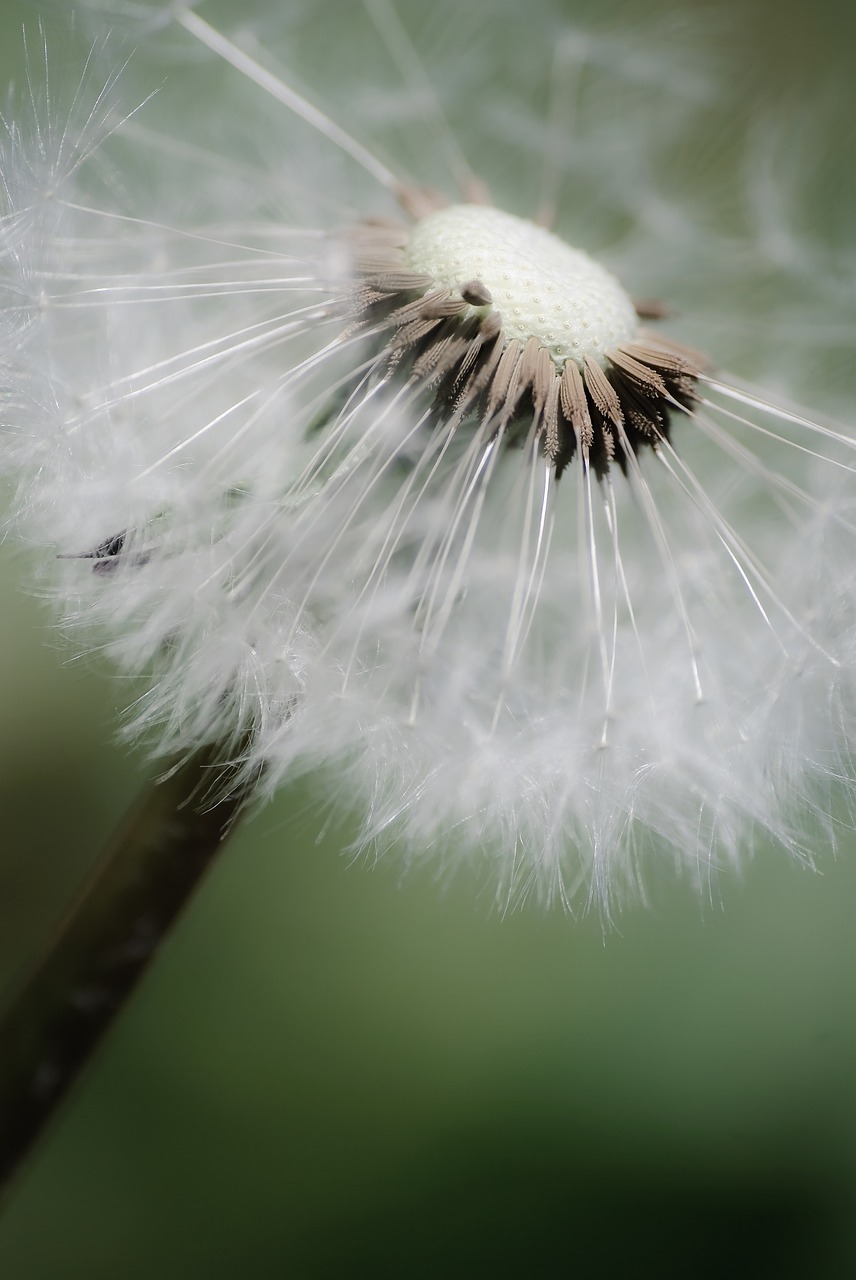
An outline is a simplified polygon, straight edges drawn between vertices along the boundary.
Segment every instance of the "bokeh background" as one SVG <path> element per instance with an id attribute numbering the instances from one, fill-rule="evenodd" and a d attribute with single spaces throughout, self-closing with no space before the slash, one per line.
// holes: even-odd
<path id="1" fill-rule="evenodd" d="M 856 1271 L 856 839 L 819 853 L 817 874 L 798 868 L 773 849 L 759 848 L 740 876 L 724 876 L 705 899 L 667 875 L 653 877 L 650 904 L 630 909 L 607 934 L 598 918 L 571 919 L 529 907 L 500 918 L 472 875 L 439 885 L 425 872 L 402 877 L 393 852 L 371 867 L 345 859 L 348 822 L 331 827 L 310 786 L 288 788 L 234 838 L 61 1118 L 27 1167 L 0 1222 L 0 1275 L 11 1280 L 217 1280 L 221 1277 L 675 1275 L 847 1277 Z M 36 573 L 26 553 L 7 547 L 0 558 L 0 976 L 7 987 L 39 951 L 102 844 L 150 772 L 146 759 L 114 743 L 125 692 L 93 658 L 70 655 L 27 590 Z M 707 36 L 731 64 L 734 117 L 794 120 L 794 154 L 811 164 L 799 216 L 829 254 L 853 249 L 855 20 L 847 0 L 723 5 L 646 0 L 632 6 L 632 24 Z M 343 93 L 336 60 L 375 66 L 360 5 L 326 0 L 295 61 L 322 103 Z M 0 77 L 21 77 L 21 24 L 33 31 L 36 6 L 5 0 L 0 15 Z M 532 16 L 621 26 L 631 8 L 539 0 Z M 700 133 L 699 149 L 714 156 L 697 181 L 725 189 L 742 179 L 736 147 Z M 841 341 L 824 371 L 840 404 L 856 381 Z M 506 5 L 480 1 L 468 9 L 468 40 L 480 20 L 501 29 Z M 77 65 L 54 8 L 47 20 L 64 75 Z M 515 80 L 515 49 L 496 67 L 496 93 Z M 706 307 L 729 340 L 713 278 Z M 400 0 L 399 13 L 419 26 L 416 0 Z M 795 305 L 771 285 L 763 306 Z M 663 75 L 695 74 L 668 61 Z"/>

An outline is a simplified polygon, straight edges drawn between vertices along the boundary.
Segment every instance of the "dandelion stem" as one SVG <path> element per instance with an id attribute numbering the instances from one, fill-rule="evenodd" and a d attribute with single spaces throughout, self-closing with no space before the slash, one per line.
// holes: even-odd
<path id="1" fill-rule="evenodd" d="M 222 748 L 208 746 L 176 765 L 162 781 L 148 785 L 129 811 L 43 955 L 0 1018 L 0 1194 L 8 1191 L 14 1176 L 52 1120 L 111 1025 L 124 1008 L 159 947 L 231 831 L 250 784 L 237 788 L 214 806 L 209 804 L 212 773 L 222 759 Z"/>

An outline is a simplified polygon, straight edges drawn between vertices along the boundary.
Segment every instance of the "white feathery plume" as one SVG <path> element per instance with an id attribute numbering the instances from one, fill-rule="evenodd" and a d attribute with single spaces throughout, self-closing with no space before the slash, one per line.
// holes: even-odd
<path id="1" fill-rule="evenodd" d="M 399 847 L 407 857 L 486 861 L 502 905 L 526 894 L 607 908 L 665 862 L 704 882 L 714 867 L 742 859 L 762 834 L 805 861 L 834 843 L 852 793 L 856 448 L 852 433 L 716 369 L 747 343 L 740 319 L 701 357 L 705 300 L 745 283 L 743 324 L 761 324 L 751 288 L 775 267 L 814 306 L 843 283 L 792 251 L 782 190 L 758 179 L 755 235 L 739 238 L 724 218 L 657 189 L 656 175 L 717 112 L 716 68 L 697 63 L 681 75 L 655 45 L 560 30 L 545 3 L 534 27 L 515 26 L 522 78 L 534 60 L 553 70 L 550 103 L 540 120 L 501 88 L 478 46 L 493 9 L 454 6 L 454 22 L 468 26 L 427 65 L 473 82 L 497 140 L 481 148 L 502 171 L 470 168 L 401 19 L 416 9 L 366 0 L 365 21 L 378 39 L 351 116 L 319 109 L 275 63 L 297 66 L 300 43 L 324 31 L 324 12 L 247 20 L 234 39 L 207 21 L 205 5 L 137 11 L 164 69 L 152 99 L 132 95 L 138 63 L 98 82 L 103 46 L 65 97 L 50 90 L 51 54 L 32 76 L 31 103 L 7 119 L 2 163 L 3 425 L 0 467 L 17 485 L 10 523 L 28 543 L 43 546 L 64 621 L 146 685 L 127 722 L 165 754 L 212 742 L 266 793 L 301 771 L 317 773 L 324 796 L 363 808 L 363 848 Z M 398 113 L 408 169 L 362 142 L 367 118 Z M 775 342 L 766 367 L 782 382 L 785 354 L 796 385 L 812 345 Z M 683 308 L 665 321 L 624 291 L 630 286 Z M 377 50 L 403 75 L 404 90 L 376 87 Z M 441 45 L 440 5 L 419 46 Z M 607 247 L 608 271 L 574 244 Z M 217 75 L 216 94 L 193 98 L 206 75 Z"/>

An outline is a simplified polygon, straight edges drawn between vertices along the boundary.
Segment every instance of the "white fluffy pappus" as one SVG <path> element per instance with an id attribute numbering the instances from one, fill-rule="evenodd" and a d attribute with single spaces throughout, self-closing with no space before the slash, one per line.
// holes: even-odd
<path id="1" fill-rule="evenodd" d="M 787 194 L 755 164 L 736 233 L 734 207 L 706 207 L 707 173 L 686 158 L 692 139 L 721 120 L 715 64 L 670 76 L 658 41 L 565 30 L 545 2 L 540 25 L 514 20 L 504 37 L 525 76 L 538 56 L 545 68 L 541 118 L 475 39 L 489 20 L 483 5 L 467 13 L 470 61 L 412 6 L 365 0 L 358 39 L 373 45 L 348 117 L 316 108 L 294 85 L 305 48 L 334 80 L 348 51 L 323 45 L 324 8 L 248 18 L 230 36 L 206 19 L 206 5 L 143 14 L 160 76 L 150 101 L 133 88 L 146 54 L 106 81 L 95 66 L 119 53 L 110 39 L 66 92 L 49 92 L 51 57 L 31 78 L 30 106 L 8 114 L 2 159 L 3 429 L 0 464 L 17 488 L 9 526 L 44 550 L 65 624 L 106 649 L 122 672 L 147 679 L 128 724 L 167 754 L 214 741 L 267 792 L 301 772 L 319 773 L 324 793 L 363 810 L 363 847 L 399 846 L 408 857 L 485 861 L 502 905 L 526 894 L 609 907 L 660 863 L 674 863 L 704 884 L 714 866 L 739 861 L 763 834 L 806 861 L 837 842 L 852 792 L 856 448 L 851 433 L 715 369 L 754 339 L 761 371 L 798 384 L 818 345 L 764 331 L 760 282 L 777 273 L 810 310 L 841 286 L 841 270 L 808 272 L 787 217 Z M 467 120 L 450 114 L 466 80 L 488 138 L 475 174 L 464 158 Z M 681 156 L 700 188 L 678 197 L 656 183 Z M 743 310 L 737 320 L 704 319 L 728 283 Z M 623 290 L 681 307 L 664 320 Z M 603 259 L 571 254 L 530 218 Z M 745 156 L 761 153 L 760 132 L 738 139 Z M 431 96 L 449 66 L 449 107 Z M 366 146 L 374 124 L 386 146 Z"/>

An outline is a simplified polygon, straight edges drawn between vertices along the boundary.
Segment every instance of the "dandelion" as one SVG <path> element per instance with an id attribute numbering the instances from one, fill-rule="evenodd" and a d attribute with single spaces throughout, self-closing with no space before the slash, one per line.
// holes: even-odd
<path id="1" fill-rule="evenodd" d="M 362 804 L 364 849 L 400 848 L 407 858 L 484 859 L 502 905 L 527 893 L 606 907 L 642 883 L 642 864 L 674 861 L 701 882 L 716 864 L 738 861 L 762 832 L 805 861 L 836 836 L 829 786 L 847 777 L 852 716 L 851 435 L 717 371 L 652 304 L 634 303 L 612 271 L 538 221 L 555 203 L 561 168 L 547 166 L 540 199 L 521 212 L 498 208 L 447 135 L 440 106 L 423 103 L 417 136 L 438 136 L 459 181 L 441 195 L 381 159 L 273 72 L 248 32 L 236 43 L 191 8 L 159 21 L 173 50 L 179 38 L 221 60 L 231 93 L 253 92 L 285 109 L 294 153 L 262 182 L 252 164 L 148 124 L 158 99 L 121 112 L 122 75 L 92 94 L 93 73 L 84 73 L 64 121 L 48 99 L 40 125 L 8 124 L 3 234 L 9 386 L 3 466 L 19 483 L 14 520 L 25 538 L 50 550 L 65 625 L 105 648 L 123 673 L 146 678 L 127 725 L 169 755 L 216 743 L 227 782 L 250 780 L 260 796 L 304 770 L 323 777 L 325 795 Z M 376 3 L 366 9 L 418 92 L 423 73 L 396 10 Z M 341 160 L 363 203 L 358 210 L 320 180 Z M 556 60 L 553 115 L 561 114 L 574 42 Z M 311 209 L 311 221 L 291 222 L 285 212 Z"/>
<path id="2" fill-rule="evenodd" d="M 175 762 L 160 805 L 174 814 L 203 765 L 202 815 L 176 825 L 175 840 L 215 847 L 224 818 L 303 772 L 317 778 L 323 801 L 361 809 L 360 849 L 431 857 L 441 869 L 481 861 L 502 908 L 530 893 L 570 908 L 596 903 L 605 913 L 670 862 L 704 886 L 713 868 L 742 860 L 760 834 L 809 864 L 818 846 L 834 846 L 852 791 L 854 591 L 853 439 L 849 431 L 717 369 L 738 354 L 774 266 L 819 313 L 847 290 L 795 243 L 782 186 L 768 180 L 769 134 L 749 136 L 751 239 L 733 233 L 733 210 L 705 205 L 704 254 L 685 199 L 659 192 L 653 177 L 683 150 L 687 123 L 717 112 L 715 68 L 664 61 L 657 42 L 560 30 L 544 5 L 544 45 L 506 14 L 521 77 L 551 65 L 545 112 L 509 111 L 465 24 L 486 35 L 483 10 L 454 11 L 455 43 L 442 58 L 487 103 L 498 146 L 484 145 L 479 173 L 465 159 L 397 9 L 383 0 L 365 0 L 365 20 L 407 90 L 379 90 L 375 64 L 360 71 L 363 116 L 400 115 L 410 138 L 406 171 L 275 72 L 263 23 L 251 14 L 233 39 L 192 7 L 132 11 L 171 73 L 159 91 L 134 97 L 135 62 L 99 81 L 97 67 L 115 48 L 102 42 L 66 96 L 52 85 L 50 55 L 31 77 L 29 108 L 8 114 L 2 160 L 3 430 L 0 465 L 15 489 L 8 527 L 46 553 L 44 585 L 58 602 L 63 624 L 140 683 L 125 726 Z M 126 961 L 141 966 L 190 887 L 183 884 L 154 912 L 109 915 Z M 699 302 L 747 279 L 746 314 L 711 336 L 698 321 Z M 812 361 L 830 326 L 810 341 L 767 343 L 765 360 Z M 303 31 L 303 14 L 280 15 L 285 53 L 324 28 L 324 6 Z M 196 81 L 212 73 L 230 104 L 214 116 Z M 79 1007 L 105 1009 L 90 971 Z M 59 1080 L 69 1065 L 54 1048 L 50 1069 Z M 708 356 L 696 349 L 698 336 L 718 338 Z"/>

